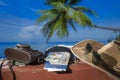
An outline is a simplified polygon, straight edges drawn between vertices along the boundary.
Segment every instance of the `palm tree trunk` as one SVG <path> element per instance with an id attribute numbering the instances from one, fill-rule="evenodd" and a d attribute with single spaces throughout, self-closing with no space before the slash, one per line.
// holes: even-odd
<path id="1" fill-rule="evenodd" d="M 108 30 L 116 31 L 120 31 L 120 28 L 115 28 L 111 27 L 107 28 L 109 27 L 103 27 L 95 25 L 93 26 L 96 28 Z"/>

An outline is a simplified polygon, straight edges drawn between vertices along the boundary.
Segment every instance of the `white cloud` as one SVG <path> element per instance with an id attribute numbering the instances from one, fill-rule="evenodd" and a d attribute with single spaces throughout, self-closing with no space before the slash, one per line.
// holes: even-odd
<path id="1" fill-rule="evenodd" d="M 0 14 L 0 41 L 22 41 L 20 42 L 25 41 L 30 41 L 28 42 L 33 41 L 41 42 L 42 40 L 46 41 L 45 38 L 40 31 L 40 26 L 34 26 L 35 22 L 34 20 L 26 19 L 27 18 L 22 18 L 17 16 L 11 15 L 6 15 L 2 14 L 1 16 Z"/>
<path id="2" fill-rule="evenodd" d="M 7 6 L 9 5 L 4 2 L 0 1 L 0 6 Z"/>
<path id="3" fill-rule="evenodd" d="M 31 41 L 32 40 L 33 41 L 41 39 L 43 39 L 43 36 L 41 32 L 40 31 L 40 27 L 32 25 L 28 26 L 26 26 L 22 28 L 22 29 L 18 35 L 19 39 L 26 41 L 28 40 Z"/>

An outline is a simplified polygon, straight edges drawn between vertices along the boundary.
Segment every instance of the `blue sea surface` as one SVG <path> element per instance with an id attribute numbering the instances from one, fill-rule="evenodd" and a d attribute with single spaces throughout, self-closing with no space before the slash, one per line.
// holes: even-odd
<path id="1" fill-rule="evenodd" d="M 6 48 L 12 48 L 16 47 L 16 44 L 20 43 L 24 44 L 28 44 L 31 45 L 32 48 L 40 51 L 44 53 L 45 50 L 50 47 L 53 47 L 60 44 L 68 45 L 72 46 L 80 41 L 72 41 L 66 42 L 68 41 L 64 42 L 49 42 L 45 43 L 33 42 L 0 42 L 0 58 L 5 58 L 4 52 Z M 106 41 L 105 41 L 101 41 L 99 42 L 106 43 Z"/>
<path id="2" fill-rule="evenodd" d="M 16 44 L 22 43 L 23 44 L 27 44 L 31 45 L 32 48 L 40 51 L 44 53 L 44 52 L 47 48 L 55 46 L 60 44 L 69 45 L 73 45 L 77 42 L 49 42 L 45 43 L 33 42 L 28 42 L 30 43 L 26 42 L 0 42 L 0 58 L 5 58 L 4 52 L 6 48 L 12 48 L 16 47 Z"/>

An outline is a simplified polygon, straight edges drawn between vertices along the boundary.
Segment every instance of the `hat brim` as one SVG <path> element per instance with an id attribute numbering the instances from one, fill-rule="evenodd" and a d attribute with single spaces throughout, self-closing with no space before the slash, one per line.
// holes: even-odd
<path id="1" fill-rule="evenodd" d="M 85 40 L 81 41 L 74 45 L 71 49 L 72 53 L 79 59 L 84 62 L 90 65 L 95 68 L 97 68 L 97 69 L 102 71 L 109 75 L 111 77 L 116 80 L 120 80 L 120 78 L 119 78 L 116 76 L 107 71 L 105 68 L 99 65 L 95 65 L 92 60 L 92 54 L 88 53 L 90 54 L 86 54 L 81 48 L 83 47 L 88 43 L 92 46 L 93 50 L 97 51 L 99 49 L 104 46 L 103 44 L 94 40 Z"/>

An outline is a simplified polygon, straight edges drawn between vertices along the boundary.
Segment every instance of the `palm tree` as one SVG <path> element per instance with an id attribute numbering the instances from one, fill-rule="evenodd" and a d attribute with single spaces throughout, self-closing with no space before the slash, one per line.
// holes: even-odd
<path id="1" fill-rule="evenodd" d="M 74 24 L 75 23 L 77 23 L 84 27 L 87 26 L 95 27 L 94 26 L 94 25 L 91 21 L 84 13 L 85 12 L 90 13 L 94 15 L 96 15 L 96 13 L 92 10 L 91 10 L 88 8 L 80 6 L 73 6 L 75 5 L 79 2 L 81 2 L 81 0 L 47 0 L 46 4 L 50 5 L 51 7 L 52 5 L 52 8 L 47 10 L 40 10 L 39 13 L 42 14 L 36 22 L 36 24 L 39 24 L 45 22 L 47 23 L 43 24 L 41 31 L 42 31 L 45 36 L 47 36 L 47 40 L 52 37 L 53 34 L 55 34 L 59 37 L 61 38 L 66 37 L 69 35 L 68 28 L 68 26 L 71 26 L 76 32 L 76 28 Z"/>
<path id="2" fill-rule="evenodd" d="M 86 14 L 87 13 L 89 13 L 96 16 L 98 15 L 92 10 L 88 8 L 81 6 L 73 6 L 79 3 L 80 2 L 82 1 L 80 0 L 47 0 L 46 3 L 46 4 L 51 6 L 51 9 L 46 10 L 42 10 L 38 11 L 41 15 L 37 20 L 36 23 L 37 25 L 42 23 L 45 22 L 45 25 L 44 23 L 41 30 L 46 37 L 47 35 L 47 40 L 53 36 L 53 34 L 56 34 L 59 38 L 68 37 L 69 33 L 68 28 L 70 25 L 73 29 L 73 30 L 77 31 L 74 23 L 76 23 L 80 25 L 82 27 L 87 27 L 85 26 L 98 28 L 102 29 L 115 30 L 117 29 L 112 28 L 112 29 L 101 27 L 98 26 L 92 23 L 92 22 Z"/>

